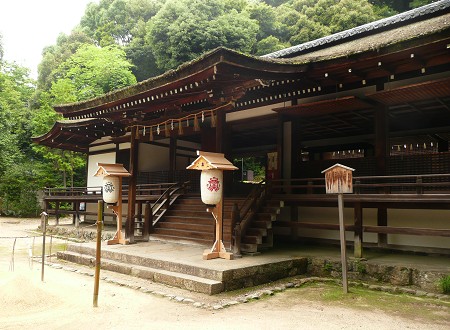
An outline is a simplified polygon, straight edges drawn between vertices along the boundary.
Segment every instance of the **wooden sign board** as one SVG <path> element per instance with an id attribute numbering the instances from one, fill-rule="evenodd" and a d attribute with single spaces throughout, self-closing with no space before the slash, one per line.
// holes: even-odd
<path id="1" fill-rule="evenodd" d="M 353 193 L 353 180 L 352 173 L 355 169 L 340 164 L 336 164 L 321 172 L 325 174 L 326 193 L 330 194 Z"/>

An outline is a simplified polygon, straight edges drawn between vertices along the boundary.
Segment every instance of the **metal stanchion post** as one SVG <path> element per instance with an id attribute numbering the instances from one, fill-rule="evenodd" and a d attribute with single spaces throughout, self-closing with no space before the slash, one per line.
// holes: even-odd
<path id="1" fill-rule="evenodd" d="M 44 281 L 44 274 L 45 256 L 45 247 L 46 235 L 46 231 L 47 219 L 48 215 L 46 212 L 42 212 L 41 214 L 42 220 L 41 222 L 42 226 L 43 239 L 42 250 L 42 256 L 41 275 L 41 281 Z"/>

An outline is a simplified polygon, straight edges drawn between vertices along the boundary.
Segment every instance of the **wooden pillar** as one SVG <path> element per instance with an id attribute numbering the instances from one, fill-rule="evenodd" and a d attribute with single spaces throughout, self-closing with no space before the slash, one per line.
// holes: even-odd
<path id="1" fill-rule="evenodd" d="M 380 104 L 375 107 L 375 147 L 376 169 L 377 175 L 388 175 L 389 144 L 388 109 L 385 105 Z M 377 226 L 388 226 L 387 212 L 387 208 L 384 206 L 379 206 L 377 214 Z M 387 246 L 387 234 L 382 234 L 378 233 L 378 246 Z M 385 194 L 385 191 L 380 192 Z"/>
<path id="2" fill-rule="evenodd" d="M 129 171 L 131 175 L 128 182 L 128 206 L 126 226 L 125 234 L 125 238 L 129 240 L 129 243 L 134 243 L 134 234 L 135 212 L 136 204 L 135 206 L 136 198 L 136 186 L 138 167 L 139 142 L 136 138 L 136 133 L 135 129 L 132 129 L 131 134 L 130 162 Z"/>
<path id="3" fill-rule="evenodd" d="M 389 145 L 389 141 L 388 137 L 389 131 L 388 124 L 388 108 L 381 104 L 375 107 L 375 147 L 376 167 L 376 171 L 377 175 L 387 175 L 388 173 Z"/>
<path id="4" fill-rule="evenodd" d="M 362 258 L 363 256 L 363 212 L 362 207 L 360 202 L 356 202 L 354 208 L 354 257 L 357 258 Z"/>
<path id="5" fill-rule="evenodd" d="M 226 158 L 231 159 L 233 155 L 230 155 L 230 141 L 228 140 L 229 136 L 227 133 L 226 120 L 226 113 L 224 109 L 219 109 L 216 113 L 215 143 L 215 152 L 222 153 L 224 154 Z M 224 171 L 223 175 L 224 187 L 224 196 L 228 196 L 232 194 L 233 188 L 233 175 L 232 171 Z M 231 234 L 234 228 L 230 228 Z"/>
<path id="6" fill-rule="evenodd" d="M 283 146 L 284 124 L 284 120 L 283 116 L 279 115 L 278 117 L 277 138 L 277 167 L 279 174 L 279 178 L 283 178 L 282 162 L 283 154 Z"/>
<path id="7" fill-rule="evenodd" d="M 377 217 L 377 226 L 386 226 L 388 225 L 387 212 L 387 208 L 385 207 L 380 207 L 378 208 Z M 387 234 L 383 234 L 379 233 L 378 236 L 378 246 L 381 247 L 386 247 L 388 242 L 387 238 Z"/>
<path id="8" fill-rule="evenodd" d="M 301 164 L 301 136 L 300 121 L 296 118 L 294 118 L 291 124 L 291 178 L 293 179 L 301 177 L 301 172 L 300 168 Z"/>
<path id="9" fill-rule="evenodd" d="M 216 152 L 225 154 L 226 152 L 225 148 L 226 144 L 226 112 L 223 110 L 218 110 L 217 112 L 216 127 L 216 138 L 215 136 L 216 144 Z"/>
<path id="10" fill-rule="evenodd" d="M 177 142 L 176 138 L 171 136 L 170 138 L 169 151 L 169 166 L 168 181 L 170 182 L 175 182 L 176 160 Z"/>
<path id="11" fill-rule="evenodd" d="M 299 206 L 294 203 L 290 207 L 291 214 L 290 219 L 292 223 L 293 221 L 293 226 L 291 226 L 291 239 L 292 241 L 296 241 L 298 239 L 298 235 L 299 229 L 295 224 L 300 220 L 298 218 L 299 214 L 298 209 L 299 211 Z"/>
<path id="12" fill-rule="evenodd" d="M 150 232 L 153 228 L 153 217 L 152 210 L 150 202 L 147 201 L 145 204 L 145 211 L 143 231 L 142 236 L 144 241 L 148 241 L 149 239 L 149 234 Z"/>

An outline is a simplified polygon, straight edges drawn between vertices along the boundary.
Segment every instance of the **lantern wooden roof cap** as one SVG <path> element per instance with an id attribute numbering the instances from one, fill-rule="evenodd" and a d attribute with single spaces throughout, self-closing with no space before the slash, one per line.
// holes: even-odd
<path id="1" fill-rule="evenodd" d="M 355 169 L 349 167 L 338 163 L 322 171 L 321 173 L 325 173 L 330 171 L 336 168 L 339 168 L 344 169 L 350 171 L 354 171 Z"/>
<path id="2" fill-rule="evenodd" d="M 115 164 L 101 163 L 97 163 L 98 168 L 94 176 L 108 176 L 127 177 L 132 175 L 123 167 L 123 164 Z"/>
<path id="3" fill-rule="evenodd" d="M 214 169 L 227 170 L 234 170 L 239 169 L 225 158 L 223 153 L 212 153 L 208 152 L 196 151 L 199 156 L 192 164 L 187 167 L 187 169 L 204 170 Z"/>

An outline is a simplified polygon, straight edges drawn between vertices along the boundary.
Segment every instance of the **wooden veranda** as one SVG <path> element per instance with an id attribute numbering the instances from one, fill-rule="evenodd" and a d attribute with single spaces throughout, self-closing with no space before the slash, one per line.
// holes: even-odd
<path id="1" fill-rule="evenodd" d="M 450 254 L 450 249 L 421 248 L 416 246 L 395 246 L 388 243 L 388 235 L 405 235 L 450 238 L 450 231 L 447 227 L 437 228 L 424 218 L 420 226 L 401 227 L 390 225 L 388 214 L 388 209 L 419 209 L 450 210 L 450 174 L 375 176 L 354 176 L 354 194 L 345 195 L 345 207 L 353 209 L 353 223 L 347 223 L 346 231 L 353 233 L 353 242 L 348 241 L 349 246 L 353 244 L 356 258 L 362 256 L 364 247 Z M 299 220 L 299 207 L 303 206 L 325 208 L 337 208 L 337 197 L 325 194 L 324 178 L 297 179 L 274 180 L 254 185 L 250 194 L 225 211 L 225 218 L 230 220 L 225 229 L 229 249 L 240 251 L 240 244 L 258 244 L 262 246 L 262 238 L 254 239 L 262 229 L 267 231 L 273 228 L 312 229 L 339 231 L 338 222 L 307 222 Z M 136 239 L 148 240 L 157 221 L 164 222 L 164 215 L 161 210 L 168 210 L 180 195 L 189 194 L 188 183 L 177 184 L 176 183 L 139 185 L 137 189 L 135 221 L 136 225 L 128 236 L 136 235 Z M 48 213 L 58 218 L 63 214 L 72 214 L 75 224 L 80 216 L 97 215 L 79 207 L 81 203 L 97 203 L 101 198 L 101 188 L 70 188 L 66 189 L 46 189 L 44 198 Z M 267 213 L 269 205 L 281 204 L 290 209 L 288 218 L 282 219 L 270 219 L 264 226 L 258 216 Z M 364 209 L 377 209 L 377 225 L 364 224 Z M 365 233 L 376 233 L 378 238 L 376 244 L 366 243 L 363 238 Z M 128 202 L 127 193 L 128 186 L 123 189 L 124 202 Z M 64 203 L 69 204 L 69 209 L 62 209 L 58 206 Z M 106 212 L 104 216 L 114 218 L 114 214 Z M 215 238 L 211 226 L 211 240 Z M 225 199 L 234 200 L 234 196 L 229 196 Z"/>

